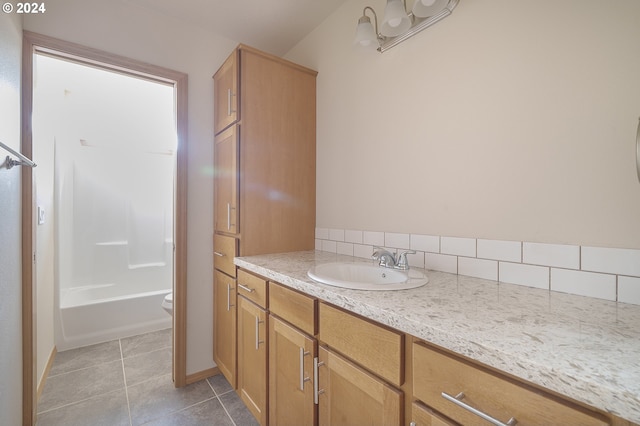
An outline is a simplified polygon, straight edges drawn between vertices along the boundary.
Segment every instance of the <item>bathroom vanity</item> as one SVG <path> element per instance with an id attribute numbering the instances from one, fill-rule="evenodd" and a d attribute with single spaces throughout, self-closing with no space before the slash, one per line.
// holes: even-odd
<path id="1" fill-rule="evenodd" d="M 350 290 L 316 283 L 306 273 L 314 265 L 339 261 L 372 263 L 366 260 L 317 251 L 237 257 L 234 264 L 239 267 L 238 288 L 260 298 L 259 310 L 243 316 L 244 331 L 238 330 L 238 364 L 251 362 L 259 371 L 250 374 L 265 378 L 253 392 L 253 399 L 263 405 L 257 410 L 249 407 L 261 424 L 402 424 L 406 425 L 485 424 L 480 416 L 493 418 L 497 424 L 554 424 L 617 425 L 640 424 L 640 307 L 427 270 L 429 284 L 419 288 L 395 291 Z M 242 352 L 263 350 L 259 363 Z"/>

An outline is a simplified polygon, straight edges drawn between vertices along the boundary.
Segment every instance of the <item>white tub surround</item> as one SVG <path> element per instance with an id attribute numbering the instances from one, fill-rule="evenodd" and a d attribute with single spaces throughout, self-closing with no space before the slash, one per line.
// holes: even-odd
<path id="1" fill-rule="evenodd" d="M 403 234 L 388 232 L 316 228 L 316 249 L 329 252 L 369 259 L 375 245 L 392 250 L 416 250 L 416 254 L 410 256 L 410 264 L 433 270 L 585 296 L 627 303 L 640 304 L 640 249 L 605 248 L 573 245 L 539 243 L 411 234 Z"/>
<path id="2" fill-rule="evenodd" d="M 400 291 L 372 292 L 336 288 L 313 282 L 305 273 L 316 264 L 339 261 L 366 261 L 349 256 L 317 251 L 235 258 L 236 265 L 388 326 L 433 343 L 505 372 L 633 422 L 640 423 L 640 317 L 640 306 L 522 286 L 428 270 L 429 284 L 420 288 Z M 468 250 L 465 242 L 456 241 L 450 246 L 453 251 Z M 502 253 L 508 247 L 497 244 L 497 253 Z M 420 241 L 429 246 L 428 238 Z"/>

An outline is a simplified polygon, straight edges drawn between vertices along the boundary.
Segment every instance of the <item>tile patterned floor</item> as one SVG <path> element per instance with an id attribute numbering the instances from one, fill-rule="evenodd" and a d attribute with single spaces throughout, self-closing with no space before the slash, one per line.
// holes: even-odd
<path id="1" fill-rule="evenodd" d="M 160 331 L 57 353 L 38 405 L 38 417 L 37 426 L 135 426 L 144 424 L 158 426 L 197 426 L 201 425 L 240 426 L 255 426 L 257 422 L 222 375 L 215 376 L 179 389 L 175 388 L 171 379 L 171 329 Z"/>

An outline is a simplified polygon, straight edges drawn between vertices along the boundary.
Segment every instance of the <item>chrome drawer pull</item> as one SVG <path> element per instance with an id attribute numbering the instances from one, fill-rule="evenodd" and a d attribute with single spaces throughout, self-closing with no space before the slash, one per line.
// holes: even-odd
<path id="1" fill-rule="evenodd" d="M 250 288 L 241 284 L 238 284 L 238 287 L 247 292 L 252 293 L 256 290 L 251 288 Z"/>
<path id="2" fill-rule="evenodd" d="M 235 226 L 235 223 L 232 223 L 231 220 L 231 210 L 235 210 L 236 208 L 231 206 L 231 204 L 229 203 L 227 203 L 227 229 L 230 230 L 232 226 Z"/>
<path id="3" fill-rule="evenodd" d="M 311 353 L 309 352 L 304 350 L 304 348 L 300 347 L 299 356 L 300 360 L 299 364 L 300 370 L 300 390 L 304 392 L 304 383 L 311 380 L 310 377 L 304 377 L 304 356 L 308 355 Z"/>
<path id="4" fill-rule="evenodd" d="M 462 400 L 465 396 L 463 392 L 461 392 L 454 397 L 442 391 L 441 396 L 451 402 L 468 411 L 497 426 L 513 426 L 517 424 L 517 420 L 513 417 L 510 418 L 506 424 L 473 407 L 463 402 Z"/>
<path id="5" fill-rule="evenodd" d="M 218 256 L 219 257 L 225 257 L 225 254 L 223 253 L 219 253 L 221 252 L 214 251 L 214 255 Z"/>
<path id="6" fill-rule="evenodd" d="M 259 345 L 260 343 L 264 343 L 264 341 L 259 340 L 259 325 L 262 323 L 264 323 L 264 321 L 260 321 L 260 320 L 259 316 L 256 316 L 255 319 L 255 337 L 256 335 L 255 346 L 256 350 L 259 350 Z"/>
<path id="7" fill-rule="evenodd" d="M 318 377 L 319 375 L 319 371 L 318 371 L 320 366 L 324 365 L 324 362 L 319 362 L 319 358 L 315 356 L 314 361 L 314 404 L 318 405 L 319 403 L 319 395 L 324 393 L 325 391 L 319 389 L 319 381 Z"/>
<path id="8" fill-rule="evenodd" d="M 230 308 L 236 305 L 232 305 L 231 302 L 231 298 L 230 294 L 232 289 L 235 289 L 229 284 L 227 284 L 227 311 L 230 311 Z"/>
<path id="9" fill-rule="evenodd" d="M 637 131 L 636 140 L 636 168 L 638 180 L 640 181 L 640 122 L 639 122 Z"/>

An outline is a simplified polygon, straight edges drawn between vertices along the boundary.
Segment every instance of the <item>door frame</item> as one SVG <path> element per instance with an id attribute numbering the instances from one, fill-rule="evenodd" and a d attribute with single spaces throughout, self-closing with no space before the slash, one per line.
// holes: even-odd
<path id="1" fill-rule="evenodd" d="M 187 385 L 186 362 L 187 231 L 187 165 L 188 131 L 187 109 L 188 79 L 187 74 L 47 36 L 23 30 L 22 74 L 21 151 L 29 158 L 33 159 L 32 134 L 33 86 L 33 58 L 37 52 L 99 68 L 174 86 L 176 98 L 176 120 L 178 144 L 175 183 L 174 252 L 173 356 L 173 377 L 176 388 Z M 22 282 L 23 422 L 24 426 L 35 425 L 37 404 L 36 329 L 35 217 L 34 212 L 35 199 L 32 168 L 23 167 L 21 196 L 22 212 Z"/>

